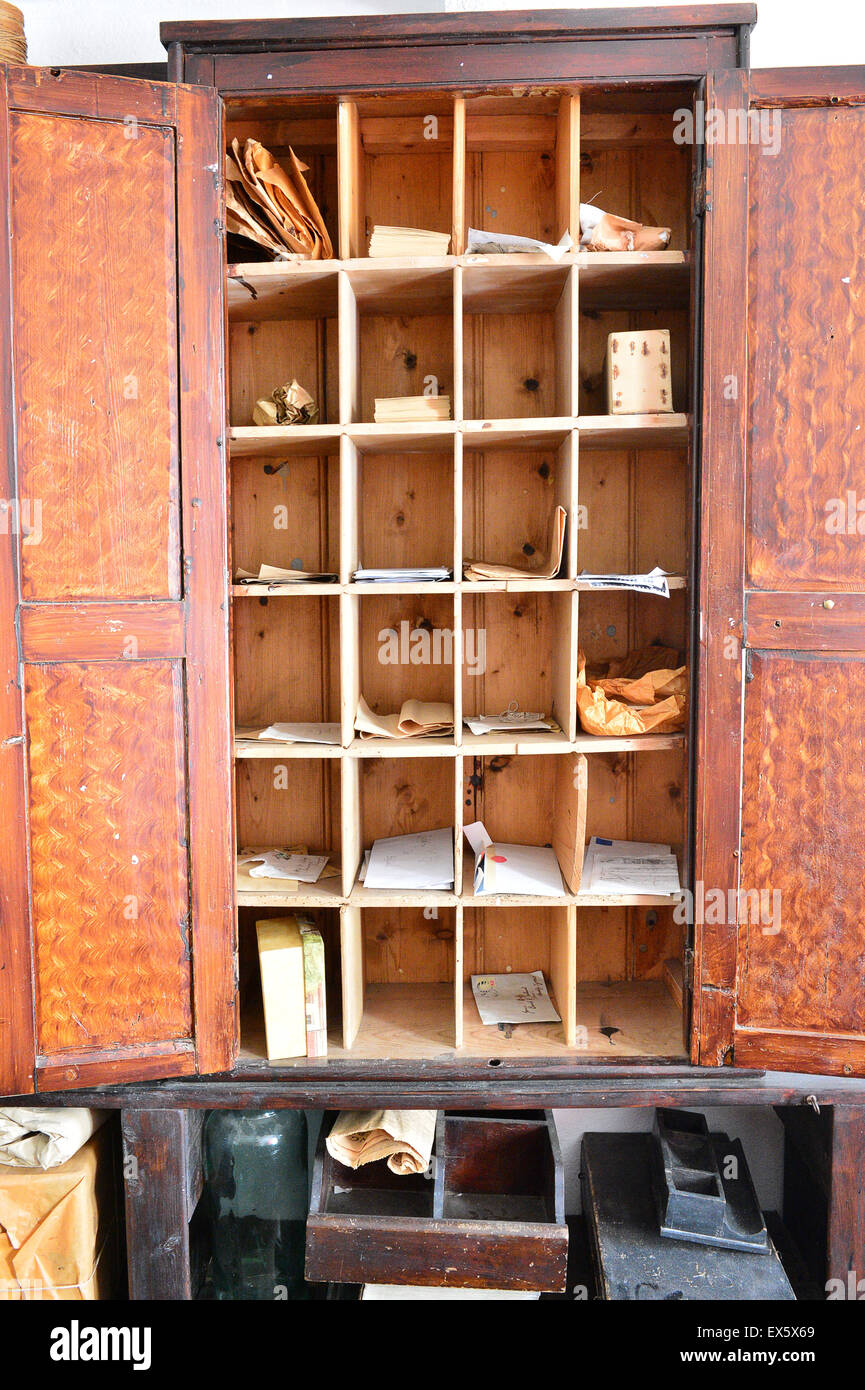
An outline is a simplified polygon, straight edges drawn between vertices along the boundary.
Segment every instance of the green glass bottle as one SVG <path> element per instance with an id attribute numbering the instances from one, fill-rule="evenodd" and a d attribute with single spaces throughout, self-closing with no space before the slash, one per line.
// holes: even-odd
<path id="1" fill-rule="evenodd" d="M 304 1277 L 305 1231 L 308 1206 L 308 1159 L 306 1115 L 299 1109 L 255 1111 L 211 1111 L 205 1125 L 205 1166 L 210 1208 L 213 1289 L 217 1300 L 296 1300 L 308 1297 Z"/>

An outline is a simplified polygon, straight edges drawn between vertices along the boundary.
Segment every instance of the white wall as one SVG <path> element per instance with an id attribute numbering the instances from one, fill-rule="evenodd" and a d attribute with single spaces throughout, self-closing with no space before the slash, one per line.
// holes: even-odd
<path id="1" fill-rule="evenodd" d="M 219 19 L 386 14 L 534 8 L 529 0 L 405 0 L 323 4 L 301 0 L 185 0 L 175 5 L 166 0 L 137 0 L 132 4 L 105 0 L 17 0 L 24 14 L 31 63 L 53 65 L 159 61 L 166 57 L 157 33 L 160 20 Z M 751 62 L 754 67 L 865 63 L 865 6 L 853 6 L 849 0 L 825 0 L 816 8 L 802 0 L 761 0 L 758 23 L 752 34 Z M 726 1130 L 743 1141 L 762 1205 L 777 1210 L 781 1199 L 781 1126 L 770 1107 L 707 1110 L 712 1128 Z M 652 1110 L 559 1111 L 557 1117 L 566 1164 L 568 1210 L 579 1210 L 579 1146 L 584 1129 L 640 1129 L 652 1126 Z M 604 8 L 604 4 L 586 0 L 580 8 Z M 635 5 L 640 0 L 618 0 L 618 4 Z"/>
<path id="2" fill-rule="evenodd" d="M 160 20 L 218 19 L 418 13 L 465 10 L 535 9 L 530 0 L 395 0 L 360 0 L 328 4 L 296 0 L 146 0 L 124 3 L 108 0 L 16 0 L 24 14 L 31 63 L 52 65 L 158 61 L 165 56 L 157 35 Z M 824 0 L 816 6 L 803 0 L 760 0 L 758 22 L 752 34 L 752 67 L 865 63 L 865 6 L 846 0 Z M 584 0 L 583 9 L 604 8 L 597 0 Z M 632 5 L 639 0 L 617 0 L 618 5 Z"/>

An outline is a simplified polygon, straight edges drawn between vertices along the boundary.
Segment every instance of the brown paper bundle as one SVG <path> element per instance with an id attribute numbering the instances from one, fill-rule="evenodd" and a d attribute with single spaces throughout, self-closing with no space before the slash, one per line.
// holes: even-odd
<path id="1" fill-rule="evenodd" d="M 671 237 L 671 229 L 649 226 L 612 214 L 604 213 L 593 230 L 591 238 L 584 249 L 598 251 L 647 251 L 668 249 Z"/>
<path id="2" fill-rule="evenodd" d="M 304 177 L 308 167 L 299 160 L 292 149 L 288 151 L 289 166 L 287 172 L 258 140 L 247 139 L 243 147 L 235 137 L 226 156 L 226 222 L 228 231 L 251 239 L 274 255 L 297 254 L 312 259 L 330 259 L 333 254 L 332 244 L 323 220 Z"/>
<path id="3" fill-rule="evenodd" d="M 253 411 L 253 423 L 258 426 L 278 425 L 313 424 L 318 422 L 319 410 L 313 398 L 294 378 L 290 383 L 274 389 L 270 398 L 262 398 L 256 401 Z"/>
<path id="4" fill-rule="evenodd" d="M 667 733 L 684 729 L 687 711 L 687 675 L 685 666 L 674 667 L 668 664 L 671 657 L 675 661 L 679 654 L 672 649 L 656 646 L 642 649 L 617 662 L 612 662 L 605 677 L 587 676 L 583 651 L 578 652 L 577 701 L 581 727 L 586 733 L 602 736 L 628 737 L 652 732 Z"/>

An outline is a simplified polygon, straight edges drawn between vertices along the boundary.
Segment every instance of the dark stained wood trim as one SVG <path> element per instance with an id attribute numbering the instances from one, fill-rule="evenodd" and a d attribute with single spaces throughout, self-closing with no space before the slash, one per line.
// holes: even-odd
<path id="1" fill-rule="evenodd" d="M 190 1039 L 97 1052 L 57 1054 L 37 1059 L 37 1080 L 40 1090 L 73 1091 L 95 1085 L 110 1085 L 152 1081 L 166 1077 L 194 1075 L 196 1069 L 194 1044 Z"/>
<path id="2" fill-rule="evenodd" d="M 704 34 L 697 34 L 672 41 L 668 38 L 644 38 L 637 43 L 628 38 L 590 39 L 556 42 L 534 38 L 530 44 L 480 44 L 408 48 L 381 48 L 373 61 L 367 48 L 347 48 L 334 53 L 315 48 L 286 54 L 280 52 L 215 54 L 212 81 L 225 96 L 270 93 L 379 93 L 384 87 L 392 91 L 426 90 L 433 87 L 449 90 L 470 90 L 539 83 L 549 86 L 554 72 L 556 85 L 647 76 L 696 79 L 720 59 Z M 191 80 L 188 68 L 184 79 Z"/>
<path id="3" fill-rule="evenodd" d="M 780 1069 L 797 1072 L 854 1077 L 865 1076 L 865 1036 L 856 1037 L 804 1032 L 770 1031 L 736 1028 L 734 1035 L 734 1054 L 737 1066 Z"/>
<path id="4" fill-rule="evenodd" d="M 223 161 L 220 98 L 212 91 L 177 87 L 178 137 L 178 267 L 181 376 L 182 380 L 181 449 L 188 712 L 188 791 L 191 832 L 190 867 L 194 1009 L 199 1071 L 210 1072 L 230 1067 L 237 1046 L 238 1024 L 235 941 L 233 817 L 233 737 L 229 627 L 228 504 L 224 357 L 225 343 L 223 205 Z"/>
<path id="5" fill-rule="evenodd" d="M 129 1286 L 129 1297 L 134 1300 L 192 1300 L 188 1199 L 189 1185 L 188 1158 L 188 1127 L 182 1111 L 126 1109 L 121 1116 L 123 1143 Z"/>
<path id="6" fill-rule="evenodd" d="M 180 603 L 156 602 L 151 604 L 98 603 L 78 604 L 23 604 L 20 610 L 21 644 L 23 658 L 28 661 L 77 660 L 101 660 L 183 658 L 184 614 Z M 128 646 L 131 638 L 135 638 L 135 648 Z"/>
<path id="7" fill-rule="evenodd" d="M 121 121 L 133 118 L 149 124 L 170 127 L 176 123 L 176 90 L 172 84 L 147 82 L 103 75 L 96 84 L 93 74 L 69 69 L 38 67 L 10 67 L 8 71 L 9 106 L 14 108 Z"/>
<path id="8" fill-rule="evenodd" d="M 16 610 L 19 596 L 18 543 L 10 507 L 17 495 L 15 433 L 14 382 L 12 366 L 12 310 L 9 211 L 10 193 L 6 75 L 0 66 L 0 217 L 2 221 L 2 253 L 0 257 L 0 361 L 2 365 L 0 424 L 0 498 L 8 508 L 0 516 L 0 654 L 0 804 L 4 823 L 0 837 L 0 1087 L 9 1091 L 26 1092 L 34 1087 L 35 1040 L 32 941 L 29 905 L 29 872 L 26 832 L 26 789 L 22 691 L 19 681 L 19 648 L 16 630 Z"/>
<path id="9" fill-rule="evenodd" d="M 748 147 L 740 144 L 717 144 L 708 153 L 705 197 L 703 401 L 699 595 L 700 637 L 697 658 L 697 721 L 695 816 L 695 881 L 709 888 L 737 888 L 740 823 L 742 662 L 741 648 L 743 608 L 747 347 L 746 343 L 748 184 Z M 729 1058 L 734 1023 L 737 938 L 735 923 L 725 927 L 696 925 L 691 1058 L 705 1065 L 722 1064 Z M 747 74 L 732 70 L 710 75 L 707 84 L 706 107 L 748 109 Z M 731 398 L 729 382 L 736 380 L 737 398 Z"/>
<path id="10" fill-rule="evenodd" d="M 865 647 L 865 594 L 834 591 L 822 592 L 783 592 L 751 591 L 746 594 L 745 621 L 745 641 L 747 646 L 761 649 L 782 650 L 856 652 L 860 654 Z"/>
<path id="11" fill-rule="evenodd" d="M 307 1222 L 306 1280 L 325 1283 L 338 1265 L 343 1283 L 370 1283 L 383 1268 L 393 1272 L 393 1281 L 426 1286 L 448 1284 L 448 1268 L 458 1275 L 459 1287 L 502 1288 L 502 1266 L 507 1263 L 507 1288 L 537 1288 L 540 1280 L 548 1290 L 563 1291 L 566 1284 L 568 1227 L 527 1223 L 421 1219 L 388 1217 L 385 1223 L 382 1218 L 310 1212 Z M 458 1249 L 465 1261 L 457 1271 L 452 1268 Z"/>
<path id="12" fill-rule="evenodd" d="M 832 1124 L 827 1241 L 827 1279 L 840 1279 L 846 1289 L 851 1288 L 847 1277 L 852 1274 L 854 1286 L 865 1278 L 865 1115 L 858 1109 L 835 1105 Z M 861 1293 L 854 1293 L 853 1297 L 862 1297 Z"/>
<path id="13" fill-rule="evenodd" d="M 75 1092 L 39 1093 L 33 1104 L 78 1105 L 116 1109 L 131 1108 L 160 1109 L 367 1108 L 371 1105 L 394 1108 L 446 1108 L 460 1110 L 605 1108 L 609 1107 L 801 1105 L 813 1096 L 820 1105 L 844 1104 L 865 1113 L 865 1085 L 860 1081 L 801 1075 L 794 1080 L 787 1076 L 761 1075 L 738 1069 L 688 1069 L 690 1074 L 658 1075 L 654 1078 L 622 1068 L 616 1076 L 562 1080 L 513 1080 L 507 1077 L 469 1085 L 451 1081 L 396 1081 L 344 1080 L 239 1082 L 228 1079 L 195 1078 L 113 1086 L 92 1086 Z"/>
<path id="14" fill-rule="evenodd" d="M 617 35 L 750 28 L 757 20 L 757 9 L 751 4 L 710 5 L 597 9 L 587 10 L 571 9 L 482 13 L 346 17 L 283 20 L 173 21 L 159 25 L 162 44 L 180 43 L 188 47 L 221 45 L 234 49 L 282 46 L 301 47 L 400 46 L 421 41 L 438 44 L 531 39 L 613 33 Z"/>
<path id="15" fill-rule="evenodd" d="M 785 107 L 833 104 L 865 104 L 865 66 L 777 68 L 753 70 L 751 74 L 751 104 L 757 106 L 780 106 Z"/>

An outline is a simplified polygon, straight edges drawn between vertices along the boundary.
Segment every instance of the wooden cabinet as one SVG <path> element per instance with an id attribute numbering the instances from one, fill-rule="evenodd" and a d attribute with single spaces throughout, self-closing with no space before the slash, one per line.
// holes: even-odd
<path id="1" fill-rule="evenodd" d="M 12 249 L 0 268 L 12 313 L 0 322 L 6 377 L 0 577 L 0 784 L 8 825 L 0 846 L 0 1091 L 51 1090 L 194 1073 L 369 1084 L 434 1077 L 471 1093 L 492 1075 L 568 1078 L 599 1064 L 725 1064 L 864 1074 L 863 929 L 858 845 L 864 570 L 855 493 L 864 403 L 855 376 L 861 175 L 854 158 L 865 70 L 747 73 L 748 4 L 690 9 L 162 26 L 177 86 L 34 68 L 5 70 L 0 188 Z M 480 818 L 498 839 L 553 844 L 561 858 L 578 833 L 673 843 L 696 907 L 690 922 L 664 894 L 475 901 L 461 827 Z M 224 264 L 221 149 L 236 134 L 303 157 L 338 259 Z M 311 912 L 325 937 L 332 1029 L 327 1061 L 265 1061 L 253 923 L 290 906 Z M 610 659 L 654 641 L 686 652 L 693 688 L 688 732 L 601 740 L 580 731 L 576 706 L 577 654 Z M 468 226 L 559 239 L 586 200 L 673 230 L 667 252 L 467 257 Z M 630 418 L 605 414 L 602 361 L 609 332 L 658 327 L 671 330 L 673 413 Z M 364 888 L 357 873 L 374 837 L 453 826 L 455 889 L 395 894 Z M 478 1024 L 468 977 L 507 969 L 545 971 L 562 1024 L 495 1032 Z M 360 694 L 388 710 L 408 695 L 452 702 L 456 733 L 447 740 L 359 741 L 353 723 Z M 339 874 L 291 895 L 235 870 L 236 847 L 293 843 L 332 855 Z M 462 583 L 462 556 L 491 553 L 509 564 L 547 549 L 554 506 L 569 511 L 564 567 L 556 580 Z M 452 255 L 427 261 L 370 260 L 366 236 L 374 223 L 410 224 L 451 233 Z M 296 376 L 321 405 L 317 425 L 256 427 L 254 400 Z M 437 389 L 454 404 L 449 422 L 375 425 L 374 398 Z M 554 715 L 551 734 L 472 736 L 461 720 L 511 703 Z M 338 578 L 285 593 L 231 585 L 234 569 L 298 562 Z M 644 570 L 658 564 L 672 573 L 670 599 L 588 590 L 579 573 Z M 249 743 L 232 731 L 280 720 L 328 721 L 340 731 L 331 745 Z M 450 583 L 358 585 L 357 566 L 448 565 Z M 431 652 L 407 665 L 382 659 L 382 633 L 407 642 L 419 633 Z"/>

